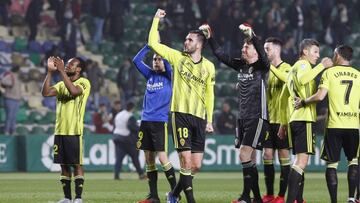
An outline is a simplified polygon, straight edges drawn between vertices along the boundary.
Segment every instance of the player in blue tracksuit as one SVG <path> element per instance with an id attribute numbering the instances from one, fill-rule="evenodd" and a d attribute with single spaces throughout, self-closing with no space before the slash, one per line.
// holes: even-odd
<path id="1" fill-rule="evenodd" d="M 168 139 L 167 124 L 172 91 L 171 82 L 172 69 L 170 64 L 155 53 L 152 59 L 152 68 L 145 64 L 143 60 L 150 49 L 148 45 L 145 45 L 137 54 L 134 58 L 133 61 L 136 67 L 139 71 L 147 80 L 146 90 L 143 103 L 143 110 L 141 120 L 140 130 L 138 135 L 137 148 L 145 151 L 146 169 L 150 193 L 146 199 L 138 202 L 160 202 L 157 190 L 157 181 L 158 175 L 155 163 L 155 158 L 157 153 L 161 164 L 172 190 L 176 184 L 174 169 L 168 159 L 167 155 Z"/>

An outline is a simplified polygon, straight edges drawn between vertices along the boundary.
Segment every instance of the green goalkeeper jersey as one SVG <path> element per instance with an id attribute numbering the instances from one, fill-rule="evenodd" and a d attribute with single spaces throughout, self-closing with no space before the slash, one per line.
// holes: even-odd
<path id="1" fill-rule="evenodd" d="M 159 43 L 158 31 L 159 18 L 154 18 L 151 29 L 150 30 L 148 44 L 154 51 L 164 58 L 167 59 L 174 69 L 173 80 L 173 92 L 171 104 L 171 112 L 179 112 L 189 114 L 203 119 L 207 118 L 207 122 L 212 122 L 213 109 L 214 105 L 214 96 L 215 74 L 215 68 L 213 63 L 203 57 L 200 61 L 195 63 L 188 54 L 175 50 Z"/>

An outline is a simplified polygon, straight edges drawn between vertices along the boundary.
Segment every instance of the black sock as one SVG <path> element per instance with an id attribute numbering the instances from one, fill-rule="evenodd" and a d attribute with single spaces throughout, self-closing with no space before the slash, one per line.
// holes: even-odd
<path id="1" fill-rule="evenodd" d="M 185 192 L 186 199 L 188 203 L 195 203 L 195 200 L 193 194 L 193 188 L 192 181 L 191 170 L 181 169 L 180 175 L 180 179 L 179 182 L 182 182 L 183 188 L 184 194 Z"/>
<path id="2" fill-rule="evenodd" d="M 162 166 L 163 168 L 163 170 L 172 190 L 175 188 L 176 184 L 176 180 L 175 171 L 173 167 L 170 162 Z"/>
<path id="3" fill-rule="evenodd" d="M 326 179 L 328 190 L 330 195 L 331 203 L 336 203 L 337 201 L 337 191 L 338 183 L 337 172 L 336 168 L 326 168 Z"/>
<path id="4" fill-rule="evenodd" d="M 75 198 L 81 199 L 82 191 L 83 191 L 84 177 L 80 175 L 76 176 L 75 176 L 74 180 L 75 184 L 75 192 L 76 196 Z"/>
<path id="5" fill-rule="evenodd" d="M 157 172 L 156 168 L 151 171 L 148 170 L 148 167 L 147 169 L 148 185 L 149 185 L 150 193 L 151 197 L 154 198 L 159 199 L 158 194 L 157 186 L 158 174 L 158 170 Z"/>
<path id="6" fill-rule="evenodd" d="M 289 173 L 290 171 L 290 165 L 282 165 L 281 168 L 280 180 L 279 187 L 279 191 L 278 195 L 282 197 L 284 197 L 287 189 Z"/>
<path id="7" fill-rule="evenodd" d="M 357 186 L 357 190 L 356 199 L 358 199 L 359 201 L 360 195 L 360 158 L 358 158 L 358 167 L 357 165 L 358 171 L 358 175 Z"/>
<path id="8" fill-rule="evenodd" d="M 303 173 L 299 188 L 296 199 L 298 203 L 302 203 L 303 202 L 303 198 L 304 184 L 305 180 L 304 175 L 304 173 Z"/>
<path id="9" fill-rule="evenodd" d="M 264 164 L 264 172 L 266 188 L 267 195 L 273 195 L 274 193 L 274 184 L 275 172 L 272 158 L 271 160 L 265 160 L 265 159 L 263 160 Z"/>
<path id="10" fill-rule="evenodd" d="M 62 185 L 63 191 L 65 198 L 72 200 L 70 199 L 72 199 L 71 192 L 71 179 L 70 177 L 62 176 L 60 177 L 60 181 Z"/>
<path id="11" fill-rule="evenodd" d="M 244 162 L 242 163 L 243 173 L 243 191 L 241 196 L 246 198 L 250 198 L 250 193 L 252 186 L 253 179 L 252 176 L 253 175 L 252 171 L 253 167 L 253 163 L 250 161 L 246 162 Z"/>
<path id="12" fill-rule="evenodd" d="M 259 179 L 258 172 L 256 165 L 255 163 L 252 168 L 252 175 L 253 179 L 252 186 L 252 191 L 254 195 L 254 199 L 257 200 L 261 200 L 261 197 L 258 180 Z"/>
<path id="13" fill-rule="evenodd" d="M 288 194 L 287 198 L 286 203 L 293 203 L 296 199 L 299 189 L 303 176 L 302 177 L 303 171 L 299 166 L 293 165 L 289 173 L 288 182 Z"/>
<path id="14" fill-rule="evenodd" d="M 349 165 L 348 167 L 348 171 L 347 175 L 348 183 L 349 192 L 348 197 L 350 198 L 354 198 L 355 192 L 358 182 L 358 165 Z"/>

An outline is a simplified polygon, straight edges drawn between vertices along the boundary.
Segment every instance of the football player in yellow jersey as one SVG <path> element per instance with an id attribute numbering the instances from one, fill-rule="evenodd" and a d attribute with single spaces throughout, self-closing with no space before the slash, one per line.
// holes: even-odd
<path id="1" fill-rule="evenodd" d="M 61 174 L 60 181 L 61 181 L 65 198 L 58 203 L 83 203 L 81 198 L 84 180 L 83 161 L 83 143 L 82 139 L 83 133 L 83 123 L 86 103 L 89 95 L 91 86 L 89 80 L 88 80 L 80 75 L 85 69 L 85 63 L 81 58 L 77 57 L 70 59 L 65 68 L 63 60 L 57 57 L 50 57 L 47 62 L 48 70 L 42 89 L 42 95 L 45 97 L 56 96 L 57 101 L 56 114 L 56 118 L 54 146 L 53 150 L 54 156 L 54 163 L 59 163 L 61 167 Z M 71 175 L 72 177 L 71 167 L 74 167 L 75 198 L 72 202 L 71 191 Z M 55 71 L 58 71 L 62 79 L 63 80 L 52 86 L 51 85 L 52 76 Z"/>
<path id="2" fill-rule="evenodd" d="M 350 62 L 352 58 L 353 50 L 350 46 L 342 45 L 337 47 L 334 51 L 333 61 L 335 66 L 325 71 L 322 76 L 318 91 L 313 95 L 305 99 L 296 98 L 295 108 L 305 107 L 310 104 L 321 101 L 328 95 L 329 114 L 325 134 L 323 145 L 321 151 L 321 158 L 327 162 L 326 178 L 329 194 L 330 192 L 331 203 L 337 203 L 337 167 L 340 156 L 341 148 L 343 148 L 348 161 L 348 181 L 349 191 L 348 202 L 355 202 L 354 194 L 357 184 L 357 178 L 359 138 L 359 127 L 360 81 L 360 72 L 354 68 L 351 67 Z"/>
<path id="3" fill-rule="evenodd" d="M 313 127 L 316 120 L 316 111 L 315 104 L 292 111 L 290 117 L 290 128 L 292 137 L 293 153 L 297 156 L 291 168 L 288 179 L 288 194 L 286 202 L 288 203 L 292 203 L 296 200 L 299 203 L 304 202 L 302 195 L 304 186 L 304 171 L 308 163 L 309 155 L 314 154 L 315 150 L 315 138 L 313 132 Z M 299 97 L 304 99 L 314 94 L 316 90 L 314 78 L 322 71 L 326 68 L 332 66 L 332 62 L 330 58 L 326 58 L 322 59 L 321 63 L 312 68 L 312 65 L 315 65 L 319 57 L 319 43 L 313 39 L 304 39 L 300 44 L 300 58 L 293 66 L 290 74 L 286 83 L 288 87 L 291 98 Z"/>
<path id="4" fill-rule="evenodd" d="M 157 30 L 160 19 L 165 17 L 166 13 L 163 9 L 158 9 L 154 17 L 151 29 L 150 30 L 148 44 L 153 50 L 169 62 L 173 68 L 173 89 L 171 106 L 173 133 L 174 144 L 179 154 L 180 164 L 180 178 L 176 186 L 167 196 L 168 202 L 173 203 L 177 202 L 180 193 L 183 189 L 188 203 L 196 202 L 193 196 L 192 176 L 191 175 L 199 170 L 201 166 L 205 144 L 205 132 L 213 132 L 212 120 L 214 101 L 215 67 L 212 62 L 202 56 L 202 50 L 206 41 L 204 34 L 199 30 L 190 31 L 185 39 L 183 52 L 172 49 L 160 43 Z"/>
<path id="5" fill-rule="evenodd" d="M 271 202 L 272 203 L 281 203 L 285 201 L 284 198 L 287 187 L 287 180 L 290 169 L 289 148 L 289 143 L 288 139 L 280 139 L 277 135 L 280 125 L 279 111 L 283 111 L 279 107 L 279 100 L 280 94 L 285 83 L 285 76 L 282 77 L 277 75 L 274 71 L 280 71 L 283 75 L 287 75 L 291 69 L 290 65 L 282 60 L 280 55 L 281 51 L 282 41 L 277 38 L 270 37 L 265 40 L 264 49 L 271 64 L 267 87 L 267 98 L 269 114 L 269 132 L 265 137 L 263 144 L 264 149 L 263 154 L 264 172 L 267 194 L 261 199 L 265 203 Z M 274 198 L 274 183 L 275 175 L 274 164 L 273 162 L 275 150 L 277 150 L 281 167 L 280 184 L 278 196 Z"/>

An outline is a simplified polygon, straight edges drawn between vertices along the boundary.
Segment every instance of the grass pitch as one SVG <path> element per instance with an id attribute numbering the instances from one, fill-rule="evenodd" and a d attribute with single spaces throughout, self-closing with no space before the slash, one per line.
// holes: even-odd
<path id="1" fill-rule="evenodd" d="M 59 181 L 59 173 L 0 173 L 0 203 L 54 203 L 63 198 L 61 187 Z M 148 193 L 148 188 L 147 181 L 139 181 L 136 173 L 122 173 L 120 177 L 124 180 L 117 181 L 113 180 L 113 173 L 90 173 L 85 173 L 85 182 L 84 186 L 83 199 L 85 203 L 133 203 L 145 197 Z M 237 197 L 242 189 L 242 172 L 218 173 L 201 172 L 194 179 L 194 194 L 198 203 L 228 203 Z M 305 173 L 305 187 L 304 196 L 308 203 L 324 203 L 329 202 L 329 197 L 324 176 L 324 173 Z M 346 202 L 347 198 L 347 182 L 345 173 L 339 173 L 338 202 Z M 159 172 L 158 188 L 161 202 L 165 203 L 164 196 L 165 192 L 169 191 L 169 186 L 162 172 Z M 259 173 L 261 192 L 265 193 L 264 181 L 262 172 Z M 275 185 L 275 194 L 278 190 L 278 186 L 279 174 L 277 173 Z M 75 188 L 72 184 L 72 192 Z M 187 202 L 184 199 L 180 202 Z"/>

